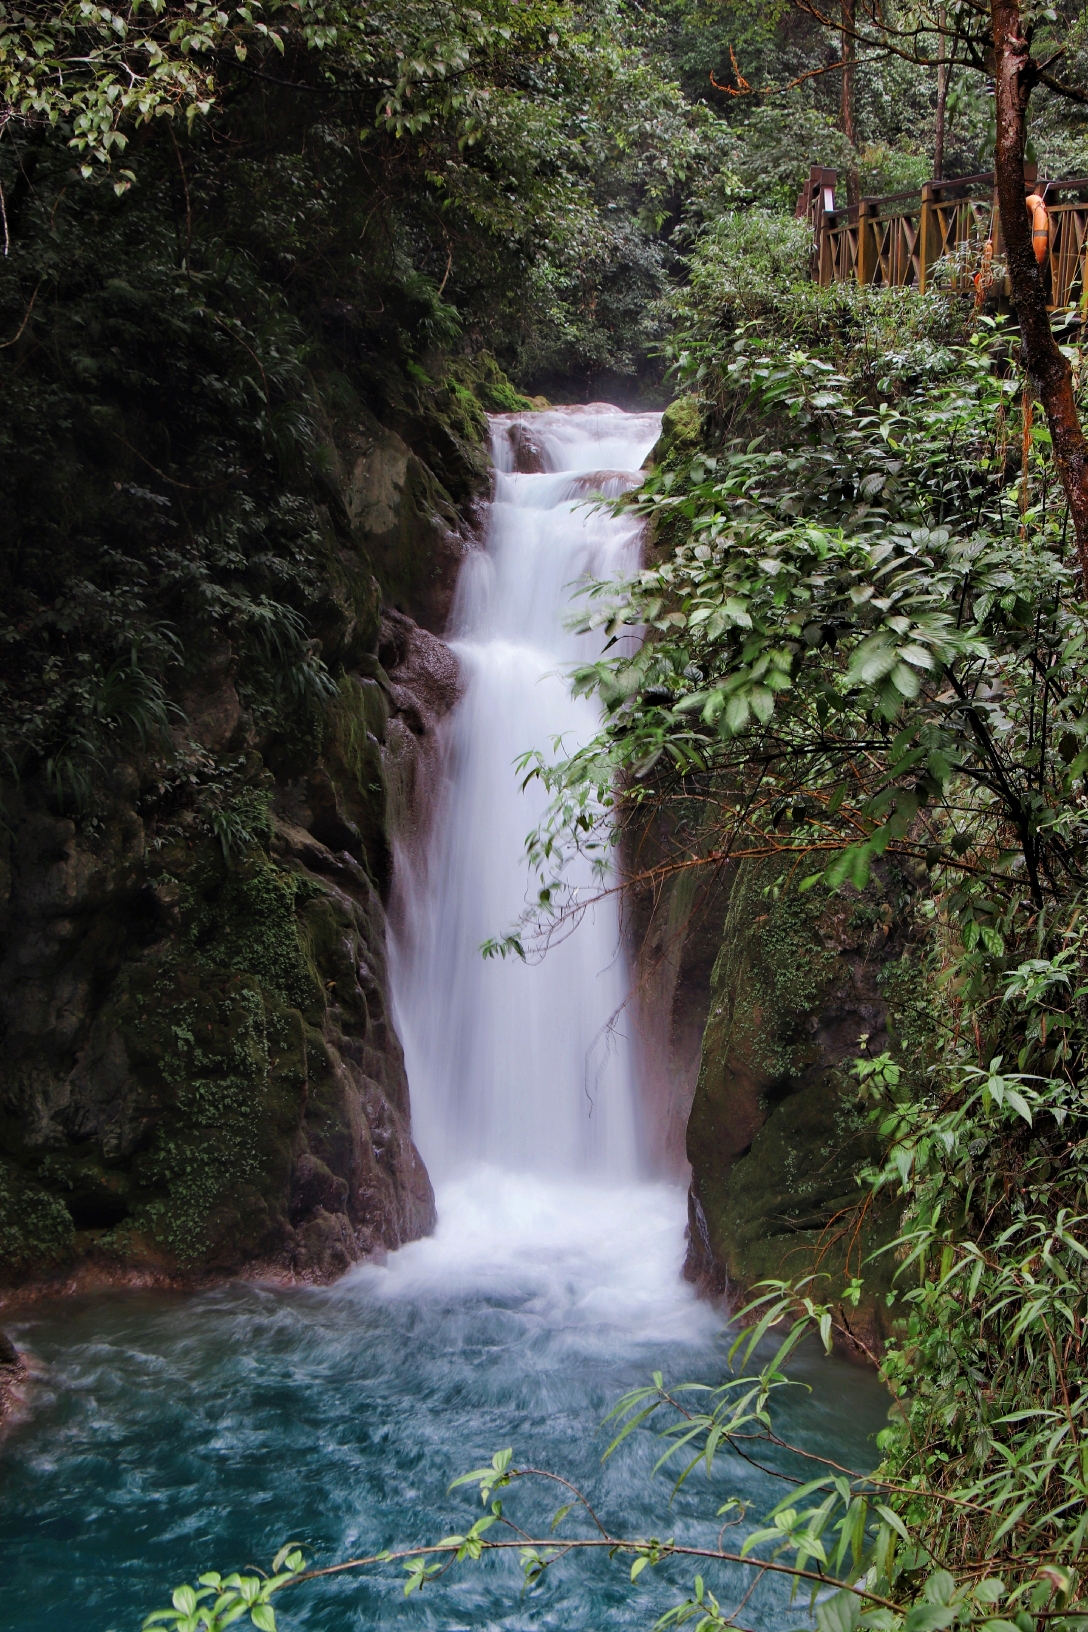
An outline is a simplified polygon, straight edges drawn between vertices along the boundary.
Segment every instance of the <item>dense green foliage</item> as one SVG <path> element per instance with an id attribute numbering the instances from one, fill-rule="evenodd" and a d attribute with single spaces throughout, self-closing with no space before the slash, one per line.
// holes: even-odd
<path id="1" fill-rule="evenodd" d="M 425 456 L 458 504 L 484 428 L 480 409 L 519 405 L 481 352 L 496 345 L 524 374 L 584 367 L 631 373 L 643 364 L 654 298 L 661 290 L 663 248 L 642 218 L 693 157 L 694 127 L 678 93 L 652 76 L 607 5 L 577 19 L 542 8 L 497 7 L 492 17 L 440 7 L 370 9 L 286 38 L 284 58 L 222 57 L 190 40 L 179 62 L 211 60 L 217 98 L 187 136 L 167 115 L 131 130 L 129 188 L 72 172 L 69 144 L 83 141 L 72 75 L 57 92 L 47 53 L 36 59 L 40 98 L 12 97 L 39 119 L 8 126 L 0 157 L 11 252 L 0 263 L 6 385 L 0 417 L 4 599 L 4 762 L 8 775 L 46 774 L 60 806 L 85 808 L 95 769 L 120 751 L 163 753 L 181 704 L 183 658 L 218 638 L 231 640 L 247 704 L 280 734 L 312 737 L 332 688 L 328 673 L 352 654 L 329 635 L 337 614 L 316 602 L 318 579 L 332 569 L 358 645 L 370 639 L 367 576 L 340 554 L 348 522 L 336 500 L 337 468 L 365 416 L 396 427 Z M 172 28 L 169 17 L 139 11 L 133 21 Z"/>
<path id="2" fill-rule="evenodd" d="M 266 764 L 290 774 L 336 733 L 342 671 L 373 655 L 379 595 L 353 539 L 342 483 L 360 425 L 395 428 L 463 505 L 479 481 L 483 410 L 522 405 L 494 356 L 525 391 L 652 381 L 651 350 L 668 339 L 679 389 L 655 473 L 632 502 L 651 525 L 653 555 L 635 584 L 598 586 L 586 626 L 649 632 L 576 676 L 607 712 L 598 741 L 561 765 L 527 760 L 556 798 L 535 844 L 544 932 L 587 899 L 563 881 L 572 851 L 607 865 L 630 823 L 677 813 L 667 871 L 750 858 L 775 865 L 774 891 L 882 889 L 890 856 L 915 885 L 914 917 L 939 972 L 946 1019 L 928 1081 L 907 1086 L 892 1058 L 861 1058 L 858 1093 L 889 1153 L 866 1182 L 902 1212 L 892 1307 L 899 1333 L 879 1361 L 899 1406 L 871 1477 L 831 1470 L 800 1484 L 743 1548 L 836 1593 L 816 1606 L 821 1629 L 1067 1626 L 1085 1539 L 1085 1002 L 1081 919 L 1088 830 L 1084 615 L 1044 429 L 1030 422 L 1008 330 L 947 294 L 818 291 L 805 282 L 805 232 L 784 214 L 810 161 L 857 167 L 864 188 L 915 184 L 930 168 L 932 76 L 906 61 L 869 64 L 859 80 L 860 152 L 835 129 L 835 81 L 816 76 L 778 100 L 758 91 L 825 66 L 834 38 L 788 11 L 492 0 L 480 8 L 426 1 L 369 5 L 5 7 L 0 11 L 3 395 L 0 413 L 2 776 L 93 830 L 117 764 L 138 761 L 143 809 L 168 843 L 175 813 L 194 807 L 223 864 L 263 843 L 258 765 L 197 753 L 184 735 L 187 689 L 223 641 Z M 679 1438 L 706 1461 L 751 1433 L 778 1451 L 770 1408 L 788 1355 L 812 1324 L 831 1342 L 873 1271 L 861 1263 L 845 1288 L 771 1286 L 759 1304 L 746 1358 L 775 1321 L 795 1320 L 776 1358 L 683 1419 Z M 300 1576 L 294 1556 L 283 1579 L 205 1577 L 157 1618 L 182 1627 L 275 1620 L 268 1596 Z M 953 73 L 949 169 L 986 163 L 989 108 L 964 69 Z M 1088 169 L 1082 116 L 1041 100 L 1033 135 L 1051 169 Z M 671 1619 L 709 1629 L 736 1622 L 701 1582 Z M 672 1553 L 651 1539 L 606 1537 L 591 1544 L 635 1554 L 633 1574 Z M 495 1509 L 469 1533 L 435 1544 L 445 1560 L 479 1558 Z M 622 1404 L 629 1422 L 680 1397 L 659 1384 Z M 478 1479 L 487 1502 L 518 1473 L 504 1453 Z M 522 1538 L 530 1584 L 562 1552 Z M 1085 45 L 1082 17 L 1061 18 L 1072 76 Z M 409 1558 L 410 1590 L 437 1566 Z"/>
<path id="3" fill-rule="evenodd" d="M 563 885 L 563 862 L 575 850 L 605 862 L 625 822 L 675 806 L 677 847 L 660 871 L 755 856 L 777 865 L 774 892 L 880 889 L 889 856 L 915 871 L 915 922 L 934 953 L 945 1018 L 929 1076 L 908 1086 L 891 1056 L 859 1061 L 859 1085 L 888 1153 L 867 1184 L 894 1199 L 903 1217 L 895 1247 L 897 1335 L 879 1362 L 898 1402 L 873 1481 L 884 1502 L 868 1553 L 862 1543 L 875 1494 L 829 1476 L 813 1486 L 814 1506 L 791 1496 L 772 1521 L 799 1563 L 820 1555 L 812 1540 L 837 1531 L 840 1567 L 851 1542 L 868 1588 L 904 1606 L 922 1594 L 908 1627 L 1061 1613 L 1075 1600 L 1085 1534 L 1083 1336 L 1088 1273 L 1082 901 L 1088 837 L 1084 607 L 1067 548 L 1065 506 L 1002 327 L 951 297 L 789 288 L 788 246 L 753 286 L 730 260 L 727 227 L 697 254 L 677 362 L 695 413 L 674 414 L 658 470 L 634 501 L 652 523 L 656 557 L 623 592 L 598 585 L 586 621 L 615 635 L 641 624 L 650 638 L 578 673 L 577 686 L 602 697 L 608 722 L 597 742 L 562 764 L 529 763 L 554 792 L 552 819 L 534 838 L 545 915 L 578 913 L 585 895 Z M 850 1311 L 878 1266 L 858 1264 L 854 1280 L 827 1293 L 824 1278 L 769 1287 L 756 1305 L 765 1318 L 850 1331 Z M 899 1624 L 886 1604 L 863 1624 Z"/>
<path id="4" fill-rule="evenodd" d="M 119 752 L 161 753 L 180 718 L 183 651 L 217 637 L 231 640 L 247 702 L 287 734 L 312 738 L 344 650 L 321 644 L 330 622 L 312 587 L 344 542 L 345 518 L 333 492 L 362 416 L 396 428 L 461 504 L 484 424 L 479 408 L 518 407 L 487 359 L 491 352 L 530 389 L 639 380 L 663 328 L 660 301 L 675 254 L 667 240 L 689 197 L 712 196 L 723 158 L 713 119 L 664 74 L 657 33 L 613 0 L 570 8 L 499 2 L 484 8 L 438 4 L 245 9 L 23 7 L 0 15 L 0 66 L 7 109 L 0 159 L 6 253 L 0 260 L 2 535 L 6 775 L 46 774 L 61 806 L 84 808 L 95 770 Z M 359 611 L 366 574 L 343 592 Z"/>

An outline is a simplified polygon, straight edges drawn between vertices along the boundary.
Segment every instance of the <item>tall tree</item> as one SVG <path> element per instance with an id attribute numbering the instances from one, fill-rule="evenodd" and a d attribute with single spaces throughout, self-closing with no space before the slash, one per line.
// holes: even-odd
<path id="1" fill-rule="evenodd" d="M 1056 463 L 1069 504 L 1081 571 L 1082 592 L 1088 593 L 1088 446 L 1075 403 L 1071 366 L 1055 340 L 1047 308 L 1042 268 L 1036 261 L 1024 198 L 1024 164 L 1027 112 L 1031 92 L 1047 72 L 1031 55 L 1032 25 L 1026 22 L 1018 0 L 991 0 L 992 57 L 996 98 L 996 134 L 994 168 L 1013 302 L 1020 330 L 1022 360 L 1030 387 L 1034 389 L 1045 410 Z"/>
<path id="2" fill-rule="evenodd" d="M 938 54 L 936 120 L 933 171 L 934 179 L 943 179 L 947 100 L 950 76 L 950 68 L 947 35 L 947 6 L 941 5 L 938 10 Z"/>
<path id="3" fill-rule="evenodd" d="M 855 0 L 841 0 L 842 26 L 841 32 L 842 66 L 840 122 L 842 131 L 852 149 L 856 149 L 857 141 L 855 119 L 856 34 Z M 860 184 L 856 157 L 852 156 L 847 176 L 848 202 L 852 207 L 858 205 L 860 194 Z"/>

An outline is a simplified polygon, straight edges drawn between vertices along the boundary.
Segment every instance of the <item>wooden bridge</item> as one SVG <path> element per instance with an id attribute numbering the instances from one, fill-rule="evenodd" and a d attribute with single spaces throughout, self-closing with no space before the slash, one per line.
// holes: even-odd
<path id="1" fill-rule="evenodd" d="M 984 246 L 989 240 L 994 258 L 1002 256 L 1000 217 L 992 172 L 922 184 L 921 189 L 862 199 L 856 206 L 835 205 L 836 171 L 814 166 L 798 201 L 796 215 L 810 220 L 814 233 L 813 276 L 822 285 L 853 280 L 878 286 L 913 286 L 924 292 L 938 262 L 944 262 L 953 280 L 966 285 L 982 267 Z M 1088 270 L 1085 265 L 1088 231 L 1088 177 L 1038 182 L 1036 166 L 1025 166 L 1025 195 L 1038 190 L 1047 204 L 1049 244 L 1043 271 L 1048 279 L 1048 306 L 1055 311 L 1065 309 L 1088 293 Z"/>

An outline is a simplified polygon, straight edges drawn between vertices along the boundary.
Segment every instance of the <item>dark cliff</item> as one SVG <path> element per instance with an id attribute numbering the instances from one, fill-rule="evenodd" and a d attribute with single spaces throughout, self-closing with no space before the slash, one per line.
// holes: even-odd
<path id="1" fill-rule="evenodd" d="M 12 217 L 21 268 L 51 262 L 51 304 L 3 354 L 0 444 L 0 1288 L 112 1277 L 182 1279 L 255 1267 L 319 1279 L 432 1228 L 431 1186 L 411 1139 L 408 1085 L 390 1010 L 385 944 L 394 810 L 403 819 L 437 719 L 457 696 L 456 666 L 446 648 L 416 625 L 440 631 L 488 476 L 485 411 L 521 401 L 486 354 L 414 349 L 403 340 L 412 312 L 388 310 L 377 333 L 351 301 L 286 276 L 266 169 L 216 158 L 189 224 L 189 258 L 181 268 L 169 177 L 149 159 L 140 190 L 118 200 L 103 188 L 64 189 L 65 156 L 46 147 Z M 333 266 L 328 281 L 350 296 L 350 270 Z"/>

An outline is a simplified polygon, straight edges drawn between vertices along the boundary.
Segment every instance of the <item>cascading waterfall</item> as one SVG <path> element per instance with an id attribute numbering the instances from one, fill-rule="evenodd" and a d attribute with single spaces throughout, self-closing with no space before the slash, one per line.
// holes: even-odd
<path id="1" fill-rule="evenodd" d="M 267 1560 L 289 1536 L 322 1562 L 432 1541 L 480 1515 L 479 1499 L 449 1482 L 507 1445 L 518 1460 L 575 1478 L 618 1534 L 668 1534 L 693 1544 L 715 1544 L 719 1495 L 692 1478 L 667 1505 L 670 1480 L 649 1476 L 661 1447 L 646 1427 L 602 1467 L 599 1423 L 619 1395 L 662 1367 L 671 1378 L 720 1379 L 726 1362 L 720 1317 L 680 1280 L 685 1203 L 680 1188 L 639 1179 L 631 1060 L 620 1012 L 627 989 L 616 911 L 606 901 L 536 968 L 482 961 L 479 943 L 519 916 L 529 879 L 522 844 L 542 809 L 538 792 L 519 793 L 513 759 L 563 732 L 572 747 L 597 725 L 591 705 L 572 701 L 562 671 L 593 648 L 564 627 L 574 583 L 632 566 L 636 540 L 630 524 L 578 503 L 604 468 L 620 488 L 654 441 L 657 418 L 584 407 L 533 416 L 546 470 L 515 475 L 503 423 L 496 424 L 496 491 L 488 549 L 466 563 L 454 636 L 468 686 L 449 724 L 445 788 L 426 857 L 404 906 L 397 978 L 419 1142 L 439 1186 L 436 1235 L 350 1272 L 331 1288 L 278 1288 L 241 1282 L 191 1296 L 138 1292 L 38 1306 L 9 1329 L 40 1367 L 32 1419 L 6 1442 L 0 1508 L 7 1626 L 18 1632 L 130 1626 L 196 1570 Z M 668 1570 L 646 1570 L 636 1586 L 597 1555 L 573 1556 L 549 1572 L 540 1595 L 525 1603 L 515 1557 L 452 1571 L 407 1606 L 396 1569 L 335 1576 L 296 1592 L 280 1624 L 331 1632 L 404 1625 L 568 1632 L 646 1627 L 676 1600 Z M 849 1462 L 865 1456 L 864 1432 L 883 1423 L 887 1399 L 850 1366 L 822 1368 L 819 1403 L 787 1402 L 782 1430 Z M 519 1479 L 508 1506 L 533 1533 L 547 1535 L 558 1497 L 547 1483 Z M 761 1512 L 782 1492 L 754 1463 L 733 1462 L 729 1486 Z M 745 1618 L 768 1631 L 798 1620 L 773 1577 Z M 748 1583 L 716 1571 L 712 1590 L 732 1602 Z"/>
<path id="2" fill-rule="evenodd" d="M 619 577 L 637 564 L 637 523 L 588 502 L 586 495 L 629 487 L 658 433 L 660 417 L 595 405 L 536 413 L 530 427 L 544 469 L 537 474 L 516 473 L 510 418 L 494 421 L 492 444 L 497 478 L 486 551 L 468 557 L 457 589 L 451 639 L 462 666 L 466 691 L 447 724 L 446 773 L 430 854 L 403 867 L 402 921 L 396 985 L 418 1143 L 433 1175 L 440 1179 L 472 1159 L 538 1174 L 630 1179 L 637 1169 L 637 1137 L 632 1061 L 625 1013 L 628 979 L 614 899 L 598 900 L 573 931 L 550 949 L 541 964 L 481 959 L 481 942 L 510 928 L 525 908 L 530 881 L 523 841 L 543 813 L 547 796 L 537 782 L 522 790 L 514 762 L 527 748 L 550 752 L 557 737 L 568 751 L 589 739 L 600 719 L 594 703 L 571 695 L 567 670 L 601 651 L 601 638 L 569 631 L 572 601 L 586 579 Z"/>

